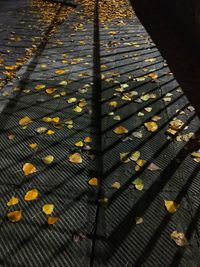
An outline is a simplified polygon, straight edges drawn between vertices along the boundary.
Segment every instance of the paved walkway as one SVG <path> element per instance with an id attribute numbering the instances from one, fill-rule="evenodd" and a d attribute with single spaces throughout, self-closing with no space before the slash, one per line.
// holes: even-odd
<path id="1" fill-rule="evenodd" d="M 107 267 L 158 266 L 198 266 L 200 260 L 199 249 L 199 165 L 190 154 L 199 149 L 199 119 L 153 42 L 126 1 L 90 1 L 82 0 L 79 5 L 48 38 L 47 42 L 42 42 L 37 51 L 17 73 L 17 78 L 9 80 L 6 86 L 1 89 L 0 141 L 0 196 L 1 239 L 0 252 L 0 266 L 53 267 L 69 266 L 74 267 L 97 266 Z M 190 245 L 179 247 L 170 236 L 174 230 L 186 235 Z M 166 210 L 164 200 L 171 200 L 181 205 L 173 215 Z M 28 191 L 36 188 L 40 194 L 33 201 L 27 201 L 24 197 Z M 18 215 L 10 219 L 20 221 L 11 223 L 7 217 L 11 211 L 22 211 L 22 218 Z M 53 212 L 47 215 L 43 210 L 45 204 L 54 204 Z M 8 202 L 14 196 L 20 202 L 9 206 Z M 27 116 L 31 120 L 27 125 L 19 120 Z M 55 159 L 50 164 L 50 157 L 43 159 L 50 154 Z M 26 163 L 34 164 L 27 167 L 24 173 L 23 168 Z M 58 221 L 51 225 L 47 218 Z"/>

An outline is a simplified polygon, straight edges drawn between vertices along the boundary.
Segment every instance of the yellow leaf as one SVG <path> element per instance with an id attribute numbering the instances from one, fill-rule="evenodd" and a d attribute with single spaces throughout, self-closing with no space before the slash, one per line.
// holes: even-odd
<path id="1" fill-rule="evenodd" d="M 109 106 L 111 107 L 115 107 L 119 104 L 115 101 L 111 101 L 110 103 L 109 101 Z"/>
<path id="2" fill-rule="evenodd" d="M 92 142 L 92 138 L 90 137 L 85 137 L 84 140 L 85 143 L 89 143 Z"/>
<path id="3" fill-rule="evenodd" d="M 37 189 L 34 189 L 30 190 L 26 193 L 24 197 L 25 201 L 30 201 L 35 200 L 38 196 L 38 190 Z"/>
<path id="4" fill-rule="evenodd" d="M 45 90 L 47 94 L 52 94 L 57 90 L 54 88 L 49 88 Z"/>
<path id="5" fill-rule="evenodd" d="M 69 83 L 66 81 L 62 81 L 58 84 L 63 85 L 67 85 Z"/>
<path id="6" fill-rule="evenodd" d="M 47 133 L 47 135 L 53 135 L 55 132 L 52 130 L 48 130 Z"/>
<path id="7" fill-rule="evenodd" d="M 128 129 L 124 128 L 126 127 L 120 126 L 118 128 L 117 126 L 114 130 L 113 129 L 114 133 L 119 134 L 123 134 L 128 133 Z"/>
<path id="8" fill-rule="evenodd" d="M 77 101 L 77 98 L 73 97 L 71 99 L 70 97 L 67 101 L 69 104 L 74 103 Z"/>
<path id="9" fill-rule="evenodd" d="M 13 222 L 17 222 L 21 220 L 22 218 L 22 211 L 14 211 L 7 213 L 7 217 L 9 220 L 9 221 Z"/>
<path id="10" fill-rule="evenodd" d="M 180 205 L 174 202 L 175 201 L 168 200 L 164 200 L 164 203 L 166 208 L 169 213 L 175 213 L 179 207 Z"/>
<path id="11" fill-rule="evenodd" d="M 144 101 L 148 101 L 150 99 L 150 95 L 148 94 L 144 94 L 146 95 L 143 95 L 139 98 Z"/>
<path id="12" fill-rule="evenodd" d="M 47 215 L 53 214 L 52 213 L 54 209 L 54 205 L 52 204 L 45 204 L 44 206 L 43 204 L 42 211 Z"/>
<path id="13" fill-rule="evenodd" d="M 140 191 L 143 190 L 144 186 L 144 185 L 141 179 L 139 178 L 138 178 L 134 180 L 133 183 L 134 184 L 136 189 Z"/>
<path id="14" fill-rule="evenodd" d="M 94 178 L 91 178 L 88 182 L 89 185 L 94 186 L 98 186 L 98 179 L 96 177 L 92 177 Z"/>
<path id="15" fill-rule="evenodd" d="M 44 89 L 46 86 L 47 85 L 39 84 L 35 86 L 35 89 L 38 90 Z"/>
<path id="16" fill-rule="evenodd" d="M 171 237 L 177 245 L 181 247 L 184 246 L 189 245 L 189 243 L 186 237 L 185 238 L 185 234 L 180 232 L 174 231 L 171 233 Z"/>
<path id="17" fill-rule="evenodd" d="M 61 120 L 60 119 L 59 117 L 54 117 L 53 119 L 52 117 L 52 122 L 57 123 Z"/>
<path id="18" fill-rule="evenodd" d="M 16 65 L 12 65 L 10 66 L 5 66 L 5 69 L 9 71 L 14 71 L 19 67 Z"/>
<path id="19" fill-rule="evenodd" d="M 70 155 L 69 156 L 69 161 L 73 163 L 79 164 L 82 163 L 82 158 L 80 154 L 79 153 L 75 153 Z"/>
<path id="20" fill-rule="evenodd" d="M 158 128 L 158 124 L 157 126 L 156 122 L 150 121 L 145 123 L 144 124 L 148 131 L 153 132 L 155 132 Z"/>
<path id="21" fill-rule="evenodd" d="M 7 202 L 7 206 L 12 206 L 18 204 L 19 201 L 18 198 L 17 198 L 13 196 L 14 197 L 10 197 L 12 198 Z"/>
<path id="22" fill-rule="evenodd" d="M 19 125 L 22 126 L 26 126 L 31 123 L 32 123 L 32 120 L 27 116 L 23 117 L 23 118 L 19 120 Z"/>
<path id="23" fill-rule="evenodd" d="M 52 118 L 48 117 L 44 117 L 43 116 L 42 121 L 48 123 L 52 121 Z"/>
<path id="24" fill-rule="evenodd" d="M 49 155 L 43 158 L 42 159 L 43 162 L 48 165 L 52 163 L 54 161 L 54 157 L 51 155 Z"/>
<path id="25" fill-rule="evenodd" d="M 78 106 L 77 106 L 72 110 L 78 113 L 82 112 L 82 108 Z"/>
<path id="26" fill-rule="evenodd" d="M 52 225 L 56 223 L 59 219 L 58 217 L 48 217 L 47 222 L 49 225 Z"/>
<path id="27" fill-rule="evenodd" d="M 36 172 L 37 172 L 37 170 L 35 166 L 33 164 L 29 163 L 25 163 L 23 166 L 23 171 L 25 176 L 27 176 Z"/>
<path id="28" fill-rule="evenodd" d="M 65 70 L 56 70 L 55 73 L 59 75 L 65 74 Z"/>
<path id="29" fill-rule="evenodd" d="M 79 141 L 75 143 L 75 146 L 79 147 L 83 147 L 84 145 L 85 144 L 81 141 Z"/>
<path id="30" fill-rule="evenodd" d="M 142 159 L 138 159 L 136 162 L 137 165 L 141 167 L 143 167 L 147 162 L 147 161 Z"/>
<path id="31" fill-rule="evenodd" d="M 130 159 L 133 161 L 137 161 L 140 157 L 140 152 L 139 151 L 135 151 L 131 154 Z"/>
<path id="32" fill-rule="evenodd" d="M 28 146 L 30 149 L 34 149 L 37 148 L 38 144 L 36 143 L 31 143 L 33 144 L 29 144 Z"/>
<path id="33" fill-rule="evenodd" d="M 88 103 L 84 100 L 83 100 L 79 102 L 78 106 L 81 108 L 85 107 L 87 104 Z"/>

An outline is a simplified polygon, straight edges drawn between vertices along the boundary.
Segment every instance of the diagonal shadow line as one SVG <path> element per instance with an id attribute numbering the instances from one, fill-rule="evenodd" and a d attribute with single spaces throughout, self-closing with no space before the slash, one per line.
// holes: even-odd
<path id="1" fill-rule="evenodd" d="M 55 25 L 58 25 L 59 21 L 59 14 L 61 13 L 62 7 L 63 6 L 60 6 L 57 11 L 54 18 L 48 28 L 44 35 L 44 36 L 38 48 L 34 57 L 32 58 L 30 63 L 29 66 L 19 82 L 19 85 L 20 89 L 27 85 L 27 82 L 31 74 L 34 70 L 36 67 L 38 63 L 38 61 L 47 44 L 48 40 L 50 39 L 52 30 L 54 29 Z M 17 101 L 20 97 L 21 96 L 21 92 L 19 92 L 15 97 L 15 101 L 11 100 L 9 104 L 5 107 L 5 113 L 7 109 L 14 110 L 15 107 L 17 103 Z M 3 128 L 9 118 L 9 116 L 7 116 L 7 119 L 5 116 L 3 124 L 0 126 Z"/>
<path id="2" fill-rule="evenodd" d="M 131 212 L 128 213 L 124 219 L 117 227 L 112 233 L 108 239 L 105 238 L 105 242 L 106 240 L 110 246 L 110 248 L 106 250 L 103 260 L 105 264 L 111 256 L 112 255 L 113 255 L 120 245 L 126 238 L 128 234 L 131 230 L 133 226 L 132 221 L 133 221 L 133 217 L 137 217 L 139 215 L 143 214 L 155 198 L 158 193 L 163 189 L 169 179 L 181 164 L 181 163 L 177 163 L 175 159 L 182 159 L 182 161 L 181 162 L 187 157 L 189 152 L 183 148 L 179 151 L 179 152 L 173 159 L 170 164 L 166 167 L 160 175 L 162 178 L 152 184 L 146 193 L 141 197 L 137 203 L 133 205 Z M 193 140 L 190 140 L 187 145 L 194 142 Z M 142 207 L 141 203 L 143 203 Z"/>

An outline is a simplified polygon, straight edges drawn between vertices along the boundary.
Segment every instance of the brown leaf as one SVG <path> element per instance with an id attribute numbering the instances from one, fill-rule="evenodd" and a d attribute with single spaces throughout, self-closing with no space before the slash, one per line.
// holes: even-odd
<path id="1" fill-rule="evenodd" d="M 156 122 L 150 121 L 145 123 L 144 124 L 148 131 L 153 132 L 155 132 L 158 128 L 158 124 L 157 126 Z"/>
<path id="2" fill-rule="evenodd" d="M 177 245 L 181 247 L 189 245 L 189 243 L 186 237 L 185 238 L 185 234 L 181 232 L 175 231 L 174 230 L 171 234 L 171 237 Z"/>
<path id="3" fill-rule="evenodd" d="M 152 171 L 156 171 L 162 169 L 160 167 L 153 163 L 150 163 L 147 168 L 148 170 Z"/>
<path id="4" fill-rule="evenodd" d="M 48 217 L 47 222 L 49 225 L 52 225 L 56 223 L 59 219 L 58 217 Z"/>
<path id="5" fill-rule="evenodd" d="M 99 183 L 97 178 L 96 177 L 92 177 L 94 178 L 91 178 L 88 182 L 89 185 L 94 186 L 98 186 Z"/>
<path id="6" fill-rule="evenodd" d="M 17 222 L 21 220 L 22 218 L 22 211 L 21 210 L 19 211 L 14 211 L 7 213 L 7 217 L 9 220 L 9 221 L 13 222 Z"/>
<path id="7" fill-rule="evenodd" d="M 115 189 L 119 189 L 121 186 L 119 182 L 114 182 L 111 187 Z"/>

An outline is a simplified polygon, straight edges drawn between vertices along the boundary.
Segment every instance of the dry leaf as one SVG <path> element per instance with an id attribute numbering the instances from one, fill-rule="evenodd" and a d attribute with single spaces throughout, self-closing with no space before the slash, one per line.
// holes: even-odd
<path id="1" fill-rule="evenodd" d="M 78 106 L 76 106 L 73 110 L 73 111 L 78 113 L 82 112 L 82 108 Z"/>
<path id="2" fill-rule="evenodd" d="M 75 146 L 78 147 L 83 147 L 84 145 L 83 141 L 79 141 L 75 143 Z"/>
<path id="3" fill-rule="evenodd" d="M 144 185 L 141 179 L 139 178 L 138 178 L 134 180 L 133 183 L 134 184 L 136 189 L 140 191 L 143 190 L 144 186 Z"/>
<path id="4" fill-rule="evenodd" d="M 117 126 L 114 130 L 113 129 L 114 133 L 119 134 L 123 134 L 128 133 L 128 129 L 124 128 L 126 127 L 120 126 L 118 128 Z"/>
<path id="5" fill-rule="evenodd" d="M 49 88 L 45 90 L 47 94 L 52 94 L 58 89 L 53 88 Z"/>
<path id="6" fill-rule="evenodd" d="M 164 203 L 166 208 L 169 213 L 175 213 L 177 210 L 179 208 L 180 204 L 178 204 L 173 201 L 169 200 L 164 200 Z"/>
<path id="7" fill-rule="evenodd" d="M 55 73 L 56 74 L 60 75 L 65 74 L 65 70 L 56 70 Z"/>
<path id="8" fill-rule="evenodd" d="M 32 120 L 27 116 L 23 117 L 23 118 L 19 120 L 19 125 L 22 126 L 26 126 L 31 123 L 32 123 Z"/>
<path id="9" fill-rule="evenodd" d="M 129 153 L 130 152 L 123 152 L 125 153 L 120 153 L 120 159 L 123 163 L 127 163 L 130 162 L 130 158 L 128 157 Z"/>
<path id="10" fill-rule="evenodd" d="M 35 200 L 38 196 L 39 193 L 37 189 L 34 189 L 30 190 L 26 193 L 24 197 L 25 201 L 30 201 Z"/>
<path id="11" fill-rule="evenodd" d="M 49 225 L 52 225 L 56 223 L 59 219 L 58 217 L 48 217 L 47 222 Z"/>
<path id="12" fill-rule="evenodd" d="M 96 177 L 92 177 L 94 178 L 91 178 L 88 182 L 89 185 L 94 186 L 98 186 L 98 179 Z"/>
<path id="13" fill-rule="evenodd" d="M 13 196 L 14 197 L 10 197 L 12 198 L 7 202 L 7 206 L 12 206 L 18 204 L 19 201 L 18 198 L 17 198 Z"/>
<path id="14" fill-rule="evenodd" d="M 162 169 L 160 167 L 153 163 L 150 163 L 147 168 L 148 170 L 152 171 L 156 171 Z"/>
<path id="15" fill-rule="evenodd" d="M 119 182 L 115 182 L 110 186 L 115 189 L 119 189 L 121 186 Z"/>
<path id="16" fill-rule="evenodd" d="M 9 220 L 9 221 L 13 222 L 17 222 L 21 220 L 22 218 L 22 211 L 14 211 L 7 213 L 7 217 Z"/>
<path id="17" fill-rule="evenodd" d="M 8 137 L 9 140 L 14 140 L 15 136 L 15 134 L 9 134 Z"/>
<path id="18" fill-rule="evenodd" d="M 143 218 L 141 217 L 136 217 L 135 220 L 136 225 L 142 224 L 143 222 Z"/>
<path id="19" fill-rule="evenodd" d="M 155 123 L 157 122 L 152 121 L 148 122 L 144 123 L 144 124 L 148 131 L 153 132 L 154 132 L 158 129 L 158 125 Z"/>
<path id="20" fill-rule="evenodd" d="M 29 144 L 28 146 L 30 149 L 34 149 L 38 147 L 38 144 L 36 143 L 31 143 L 33 144 Z"/>
<path id="21" fill-rule="evenodd" d="M 44 117 L 43 116 L 42 121 L 48 123 L 52 121 L 52 118 L 48 117 Z"/>
<path id="22" fill-rule="evenodd" d="M 40 84 L 38 85 L 36 85 L 35 88 L 36 90 L 40 90 L 45 88 L 46 86 L 47 85 Z"/>
<path id="23" fill-rule="evenodd" d="M 35 130 L 35 131 L 40 134 L 44 133 L 48 130 L 47 129 L 46 127 L 40 127 Z"/>
<path id="24" fill-rule="evenodd" d="M 130 159 L 133 161 L 137 161 L 140 157 L 140 152 L 139 151 L 135 151 L 131 153 Z"/>
<path id="25" fill-rule="evenodd" d="M 23 166 L 23 171 L 25 176 L 27 176 L 36 172 L 37 172 L 37 170 L 35 166 L 31 163 L 25 163 Z"/>
<path id="26" fill-rule="evenodd" d="M 73 97 L 71 99 L 70 97 L 67 101 L 69 104 L 74 103 L 77 101 L 77 98 Z"/>
<path id="27" fill-rule="evenodd" d="M 90 137 L 85 137 L 84 140 L 85 143 L 89 143 L 92 142 L 92 138 Z"/>
<path id="28" fill-rule="evenodd" d="M 45 133 L 48 135 L 53 135 L 55 132 L 53 130 L 49 130 Z"/>
<path id="29" fill-rule="evenodd" d="M 79 164 L 82 163 L 82 158 L 80 154 L 79 153 L 75 153 L 70 155 L 69 156 L 69 161 L 73 163 Z"/>
<path id="30" fill-rule="evenodd" d="M 147 77 L 150 77 L 152 79 L 157 79 L 158 77 L 159 76 L 155 73 L 151 73 L 147 75 L 149 76 Z"/>
<path id="31" fill-rule="evenodd" d="M 47 165 L 51 164 L 54 160 L 54 157 L 51 155 L 47 155 L 47 156 L 42 158 L 43 163 L 47 164 Z"/>
<path id="32" fill-rule="evenodd" d="M 177 245 L 181 247 L 184 246 L 189 245 L 189 243 L 186 237 L 185 238 L 185 234 L 180 232 L 174 231 L 171 233 L 171 237 Z"/>
<path id="33" fill-rule="evenodd" d="M 111 101 L 110 103 L 109 101 L 109 106 L 111 107 L 115 107 L 119 104 L 115 101 Z"/>
<path id="34" fill-rule="evenodd" d="M 47 215 L 53 214 L 52 213 L 54 209 L 54 205 L 52 204 L 45 204 L 44 206 L 43 204 L 42 211 Z"/>

